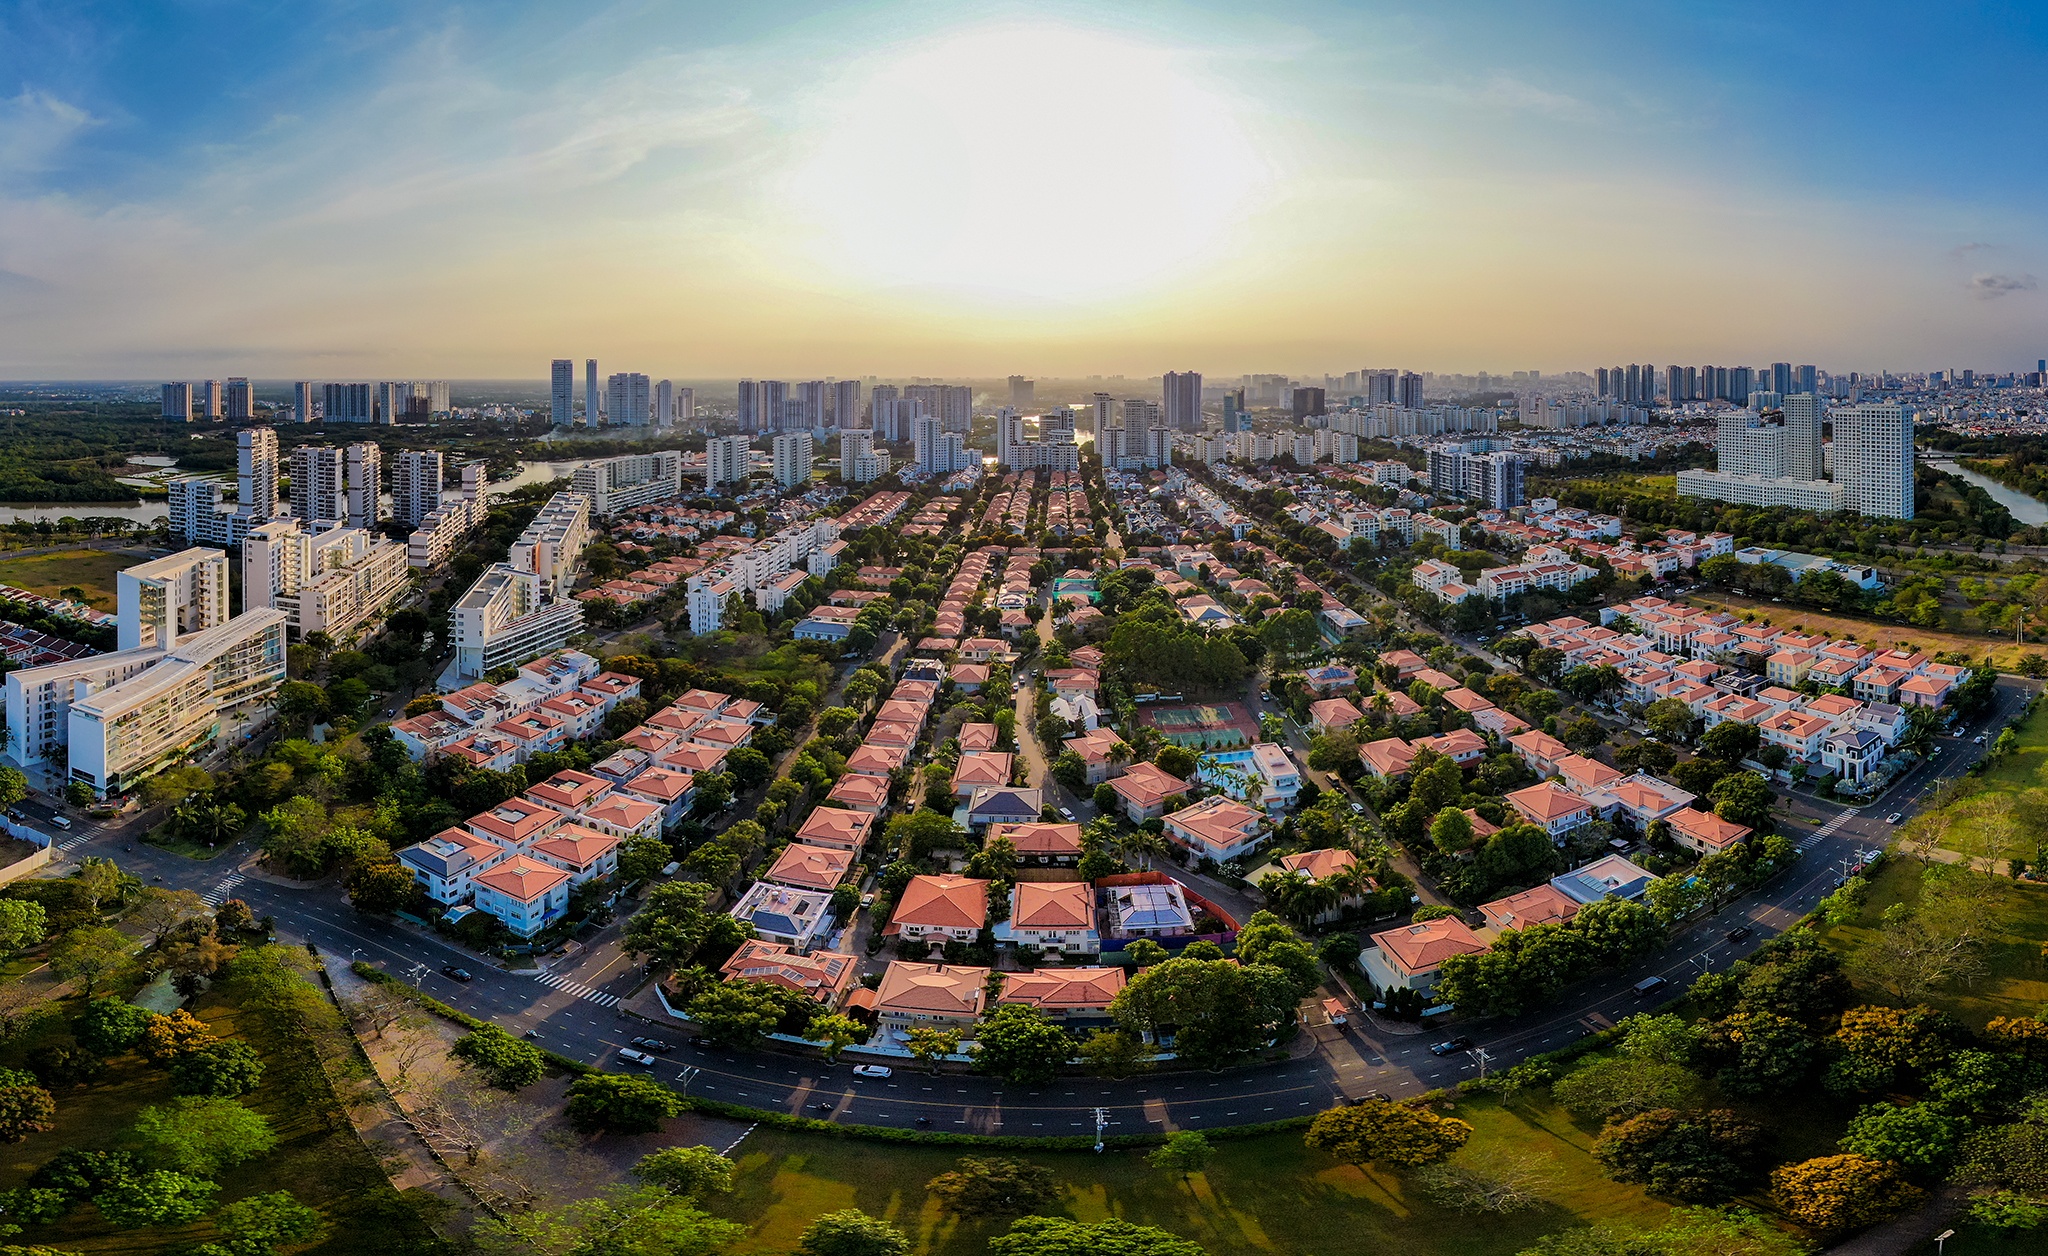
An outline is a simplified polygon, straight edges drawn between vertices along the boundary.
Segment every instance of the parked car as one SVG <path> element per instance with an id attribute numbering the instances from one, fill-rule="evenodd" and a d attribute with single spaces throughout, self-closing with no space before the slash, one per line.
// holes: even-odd
<path id="1" fill-rule="evenodd" d="M 852 1072 L 855 1076 L 866 1078 L 889 1078 L 892 1074 L 892 1070 L 887 1066 L 867 1064 L 853 1066 Z"/>
<path id="2" fill-rule="evenodd" d="M 1433 1055 L 1441 1057 L 1470 1049 L 1474 1045 L 1470 1037 L 1460 1036 L 1434 1044 L 1429 1049 Z"/>
<path id="3" fill-rule="evenodd" d="M 1383 1091 L 1373 1090 L 1351 1098 L 1350 1103 L 1354 1106 L 1370 1102 L 1392 1102 L 1392 1097 Z"/>
<path id="4" fill-rule="evenodd" d="M 443 966 L 440 971 L 445 976 L 458 982 L 467 983 L 473 980 L 472 974 L 460 967 L 451 964 Z"/>
<path id="5" fill-rule="evenodd" d="M 1724 940 L 1731 943 L 1738 942 L 1751 936 L 1753 931 L 1749 926 L 1739 926 L 1728 931 L 1724 936 Z"/>
<path id="6" fill-rule="evenodd" d="M 638 1066 L 651 1068 L 656 1063 L 655 1056 L 628 1048 L 621 1048 L 618 1054 L 621 1059 Z"/>

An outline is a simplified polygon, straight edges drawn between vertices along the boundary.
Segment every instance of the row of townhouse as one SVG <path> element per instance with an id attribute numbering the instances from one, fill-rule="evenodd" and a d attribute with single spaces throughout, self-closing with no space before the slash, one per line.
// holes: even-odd
<path id="1" fill-rule="evenodd" d="M 393 735 L 416 761 L 452 752 L 486 767 L 503 768 L 594 734 L 618 703 L 640 695 L 639 678 L 602 671 L 597 659 L 580 651 L 564 650 L 523 663 L 514 679 L 501 686 L 478 682 L 441 696 L 436 708 L 391 724 Z"/>

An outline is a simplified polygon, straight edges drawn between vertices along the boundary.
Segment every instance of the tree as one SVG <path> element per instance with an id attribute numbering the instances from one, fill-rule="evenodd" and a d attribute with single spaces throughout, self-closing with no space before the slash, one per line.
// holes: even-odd
<path id="1" fill-rule="evenodd" d="M 13 767 L 0 766 L 0 808 L 12 807 L 28 795 L 28 782 L 24 773 Z"/>
<path id="2" fill-rule="evenodd" d="M 245 1042 L 225 1040 L 180 1055 L 174 1059 L 171 1069 L 174 1088 L 181 1094 L 233 1098 L 253 1091 L 259 1083 L 263 1072 L 263 1065 L 256 1051 Z"/>
<path id="3" fill-rule="evenodd" d="M 1571 748 L 1583 752 L 1603 744 L 1606 739 L 1606 730 L 1599 721 L 1589 716 L 1580 716 L 1562 724 L 1558 733 L 1558 738 Z"/>
<path id="4" fill-rule="evenodd" d="M 1724 720 L 1707 731 L 1701 738 L 1699 748 L 1701 754 L 1732 766 L 1755 754 L 1760 744 L 1760 733 L 1756 725 L 1736 720 Z"/>
<path id="5" fill-rule="evenodd" d="M 1052 1080 L 1073 1055 L 1075 1043 L 1065 1030 L 1045 1017 L 1039 1010 L 1024 1004 L 1003 1003 L 979 1026 L 975 1055 L 977 1067 L 1017 1085 L 1042 1085 Z"/>
<path id="6" fill-rule="evenodd" d="M 60 978 L 77 983 L 81 994 L 90 1000 L 101 985 L 115 979 L 132 966 L 130 940 L 116 929 L 102 926 L 74 929 L 51 949 L 49 962 L 51 968 Z"/>
<path id="7" fill-rule="evenodd" d="M 633 1166 L 632 1173 L 641 1181 L 668 1191 L 672 1195 L 697 1198 L 713 1193 L 729 1193 L 732 1188 L 733 1162 L 707 1146 L 700 1145 L 691 1147 L 671 1147 L 645 1156 Z"/>
<path id="8" fill-rule="evenodd" d="M 418 883 L 406 867 L 394 859 L 382 859 L 361 863 L 348 875 L 347 886 L 352 905 L 360 911 L 380 915 L 390 914 L 405 909 L 413 903 L 419 892 Z"/>
<path id="9" fill-rule="evenodd" d="M 1203 1170 L 1213 1157 L 1215 1151 L 1204 1135 L 1197 1131 L 1185 1130 L 1170 1135 L 1166 1142 L 1147 1155 L 1147 1160 L 1153 1167 L 1178 1173 L 1184 1181 L 1192 1174 Z"/>
<path id="10" fill-rule="evenodd" d="M 514 1092 L 539 1080 L 545 1074 L 546 1060 L 542 1052 L 530 1043 L 514 1038 L 502 1029 L 487 1025 L 468 1034 L 454 1044 L 450 1053 L 476 1069 L 496 1088 Z"/>
<path id="11" fill-rule="evenodd" d="M 1552 1092 L 1557 1101 L 1575 1115 L 1590 1121 L 1603 1122 L 1657 1109 L 1682 1109 L 1696 1102 L 1702 1089 L 1699 1077 L 1679 1065 L 1619 1055 L 1598 1059 L 1553 1083 Z"/>
<path id="12" fill-rule="evenodd" d="M 1170 742 L 1162 746 L 1154 757 L 1154 764 L 1170 775 L 1185 780 L 1193 774 L 1197 766 L 1197 757 L 1194 751 Z"/>
<path id="13" fill-rule="evenodd" d="M 1651 703 L 1645 710 L 1645 722 L 1651 733 L 1664 742 L 1684 742 L 1690 737 L 1695 718 L 1686 703 L 1672 698 L 1664 698 Z"/>
<path id="14" fill-rule="evenodd" d="M 1474 829 L 1470 819 L 1462 810 L 1455 807 L 1447 807 L 1437 814 L 1430 827 L 1430 840 L 1437 849 L 1446 854 L 1458 854 L 1470 848 L 1474 842 Z"/>
<path id="15" fill-rule="evenodd" d="M 1115 815 L 1121 808 L 1121 799 L 1111 783 L 1106 781 L 1096 786 L 1092 797 L 1092 801 L 1097 810 L 1104 815 Z"/>
<path id="16" fill-rule="evenodd" d="M 1305 1137 L 1306 1145 L 1360 1166 L 1377 1161 L 1415 1168 L 1441 1160 L 1465 1144 L 1473 1130 L 1465 1121 L 1440 1115 L 1428 1109 L 1393 1103 L 1373 1103 L 1330 1109 L 1315 1117 Z"/>
<path id="17" fill-rule="evenodd" d="M 132 1049 L 141 1038 L 156 1014 L 117 997 L 109 997 L 94 999 L 74 1024 L 74 1035 L 82 1046 L 102 1056 L 114 1056 Z"/>
<path id="18" fill-rule="evenodd" d="M 40 943 L 46 935 L 48 924 L 46 909 L 39 903 L 13 900 L 0 900 L 0 953 L 7 953 Z"/>
<path id="19" fill-rule="evenodd" d="M 845 1209 L 819 1216 L 802 1232 L 797 1247 L 798 1256 L 909 1256 L 910 1240 L 901 1230 L 858 1209 Z"/>
<path id="20" fill-rule="evenodd" d="M 1081 795 L 1086 787 L 1087 763 L 1076 751 L 1069 749 L 1060 752 L 1050 767 L 1050 773 L 1059 784 L 1075 795 Z"/>
<path id="21" fill-rule="evenodd" d="M 203 1177 L 215 1177 L 221 1170 L 270 1152 L 278 1140 L 266 1119 L 234 1099 L 183 1096 L 167 1105 L 143 1108 L 132 1129 L 147 1159 L 163 1167 Z"/>
<path id="22" fill-rule="evenodd" d="M 1423 1167 L 1414 1176 L 1425 1197 L 1458 1213 L 1505 1213 L 1542 1205 L 1545 1193 L 1555 1185 L 1554 1161 L 1537 1152 L 1513 1146 L 1465 1147 L 1448 1160 Z"/>
<path id="23" fill-rule="evenodd" d="M 1697 757 L 1676 764 L 1668 772 L 1669 779 L 1681 788 L 1698 796 L 1707 796 L 1718 781 L 1728 774 L 1729 769 L 1718 760 L 1702 757 Z"/>
<path id="24" fill-rule="evenodd" d="M 1587 945 L 1595 962 L 1612 967 L 1622 967 L 1635 960 L 1656 953 L 1666 943 L 1666 930 L 1649 905 L 1612 897 L 1586 905 L 1572 918 L 1571 927 Z"/>
<path id="25" fill-rule="evenodd" d="M 0 1076 L 0 1142 L 10 1143 L 22 1141 L 32 1134 L 46 1132 L 54 1127 L 56 1103 L 48 1090 L 34 1083 L 33 1077 L 16 1070 L 5 1070 Z"/>
<path id="26" fill-rule="evenodd" d="M 1733 1094 L 1754 1095 L 1786 1091 L 1803 1079 L 1810 1069 L 1814 1044 L 1799 1022 L 1768 1012 L 1737 1012 L 1710 1026 L 1702 1047 L 1708 1059 L 1715 1064 L 1721 1085 Z"/>
<path id="27" fill-rule="evenodd" d="M 324 1233 L 324 1223 L 318 1211 L 300 1203 L 290 1192 L 278 1191 L 241 1199 L 223 1208 L 214 1217 L 214 1225 L 228 1241 L 228 1250 L 238 1256 L 267 1256 L 279 1247 L 309 1243 Z"/>
<path id="28" fill-rule="evenodd" d="M 867 1027 L 840 1013 L 823 1013 L 812 1017 L 804 1029 L 804 1037 L 811 1041 L 824 1044 L 824 1056 L 828 1063 L 835 1062 L 845 1047 L 863 1041 L 868 1033 Z"/>
<path id="29" fill-rule="evenodd" d="M 1608 1125 L 1596 1143 L 1595 1154 L 1614 1180 L 1649 1186 L 1653 1192 L 1695 1203 L 1721 1203 L 1745 1189 L 1757 1174 L 1768 1139 L 1762 1127 L 1726 1110 L 1683 1112 L 1661 1107 Z"/>
<path id="30" fill-rule="evenodd" d="M 1918 1206 L 1926 1194 L 1905 1180 L 1894 1166 L 1855 1154 L 1824 1156 L 1780 1167 L 1771 1173 L 1770 1182 L 1773 1203 L 1796 1223 L 1827 1235 L 1839 1235 L 1860 1229 Z"/>
<path id="31" fill-rule="evenodd" d="M 1925 1102 L 1905 1105 L 1882 1103 L 1865 1106 L 1853 1120 L 1839 1144 L 1843 1151 L 1878 1161 L 1886 1161 L 1922 1176 L 1940 1173 L 1953 1157 L 1962 1138 L 1969 1130 L 1969 1122 L 1937 1105 Z"/>
<path id="32" fill-rule="evenodd" d="M 907 1046 L 913 1057 L 928 1064 L 935 1075 L 943 1058 L 959 1051 L 961 1036 L 959 1030 L 937 1029 L 921 1026 L 910 1029 L 907 1036 Z"/>
<path id="33" fill-rule="evenodd" d="M 655 1133 L 662 1119 L 679 1115 L 684 1106 L 680 1097 L 667 1087 L 647 1076 L 624 1074 L 592 1074 L 579 1078 L 570 1088 L 566 1112 L 572 1124 L 585 1133 Z"/>
<path id="34" fill-rule="evenodd" d="M 1140 971 L 1169 958 L 1170 954 L 1165 947 L 1149 938 L 1140 938 L 1132 941 L 1125 947 L 1125 954 Z"/>
<path id="35" fill-rule="evenodd" d="M 207 1213 L 220 1189 L 215 1183 L 183 1173 L 159 1170 L 111 1183 L 94 1198 L 94 1202 L 110 1224 L 122 1230 L 195 1221 Z"/>
<path id="36" fill-rule="evenodd" d="M 989 1239 L 989 1256 L 1206 1256 L 1205 1249 L 1195 1242 L 1156 1228 L 1112 1218 L 1091 1224 L 1063 1218 L 1030 1215 L 1014 1222 L 1008 1233 Z"/>
<path id="37" fill-rule="evenodd" d="M 1062 1187 L 1051 1170 L 1022 1161 L 1001 1157 L 961 1157 L 954 1169 L 930 1179 L 926 1189 L 938 1198 L 942 1210 L 969 1218 L 1032 1213 L 1057 1201 Z"/>
<path id="38" fill-rule="evenodd" d="M 618 875 L 625 882 L 652 880 L 672 858 L 672 852 L 667 842 L 658 837 L 640 834 L 628 839 L 621 845 L 618 856 Z"/>
<path id="39" fill-rule="evenodd" d="M 1733 773 L 1716 781 L 1709 792 L 1717 816 L 1726 821 L 1753 829 L 1760 829 L 1767 825 L 1775 795 L 1760 774 L 1745 771 Z"/>
<path id="40" fill-rule="evenodd" d="M 690 1017 L 711 1040 L 730 1046 L 754 1046 L 767 1034 L 774 1031 L 790 1009 L 784 994 L 803 995 L 758 982 L 727 982 L 707 987 L 689 1002 Z"/>
<path id="41" fill-rule="evenodd" d="M 766 755 L 750 746 L 736 748 L 727 756 L 726 771 L 732 775 L 739 789 L 749 790 L 766 783 L 773 775 L 773 765 Z"/>
<path id="42" fill-rule="evenodd" d="M 1185 1058 L 1226 1059 L 1256 1050 L 1269 1041 L 1277 1019 L 1290 1011 L 1294 997 L 1291 986 L 1278 992 L 1286 1008 L 1263 1007 L 1249 970 L 1250 966 L 1180 957 L 1164 960 L 1139 971 L 1111 1003 L 1111 1016 L 1128 1032 L 1170 1030 L 1176 1033 L 1176 1052 Z"/>
<path id="43" fill-rule="evenodd" d="M 1137 1070 L 1151 1054 L 1151 1048 L 1137 1037 L 1118 1029 L 1097 1029 L 1079 1047 L 1079 1059 L 1092 1072 L 1109 1078 L 1121 1078 Z"/>
<path id="44" fill-rule="evenodd" d="M 684 967 L 708 938 L 716 920 L 727 918 L 710 906 L 716 892 L 712 886 L 696 882 L 673 882 L 656 887 L 647 896 L 643 906 L 626 924 L 622 940 L 625 950 L 637 956 L 649 956 L 655 964 L 673 967 Z"/>
<path id="45" fill-rule="evenodd" d="M 148 1023 L 137 1046 L 142 1055 L 153 1064 L 167 1065 L 185 1054 L 217 1045 L 219 1041 L 207 1023 L 182 1008 L 167 1015 L 154 1016 Z"/>

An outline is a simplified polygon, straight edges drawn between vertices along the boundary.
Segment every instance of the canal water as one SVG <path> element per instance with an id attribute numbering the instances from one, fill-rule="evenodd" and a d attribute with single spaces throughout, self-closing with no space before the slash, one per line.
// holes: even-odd
<path id="1" fill-rule="evenodd" d="M 1949 460 L 1930 460 L 1929 465 L 1983 489 L 1996 501 L 2007 508 L 2017 522 L 2025 526 L 2037 526 L 2048 525 L 2048 503 L 2020 492 Z"/>

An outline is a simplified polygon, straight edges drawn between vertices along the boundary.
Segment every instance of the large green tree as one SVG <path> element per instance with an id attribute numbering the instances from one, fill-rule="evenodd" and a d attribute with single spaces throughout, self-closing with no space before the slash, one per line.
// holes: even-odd
<path id="1" fill-rule="evenodd" d="M 975 1047 L 976 1067 L 1016 1085 L 1042 1085 L 1052 1080 L 1075 1053 L 1077 1043 L 1063 1029 L 1031 1006 L 1007 1002 L 999 1005 L 979 1026 Z"/>
<path id="2" fill-rule="evenodd" d="M 1047 1216 L 1031 1216 L 1018 1219 L 1007 1233 L 988 1240 L 989 1256 L 1207 1256 L 1206 1250 L 1197 1243 L 1154 1227 L 1141 1225 L 1114 1218 L 1092 1223 Z"/>

